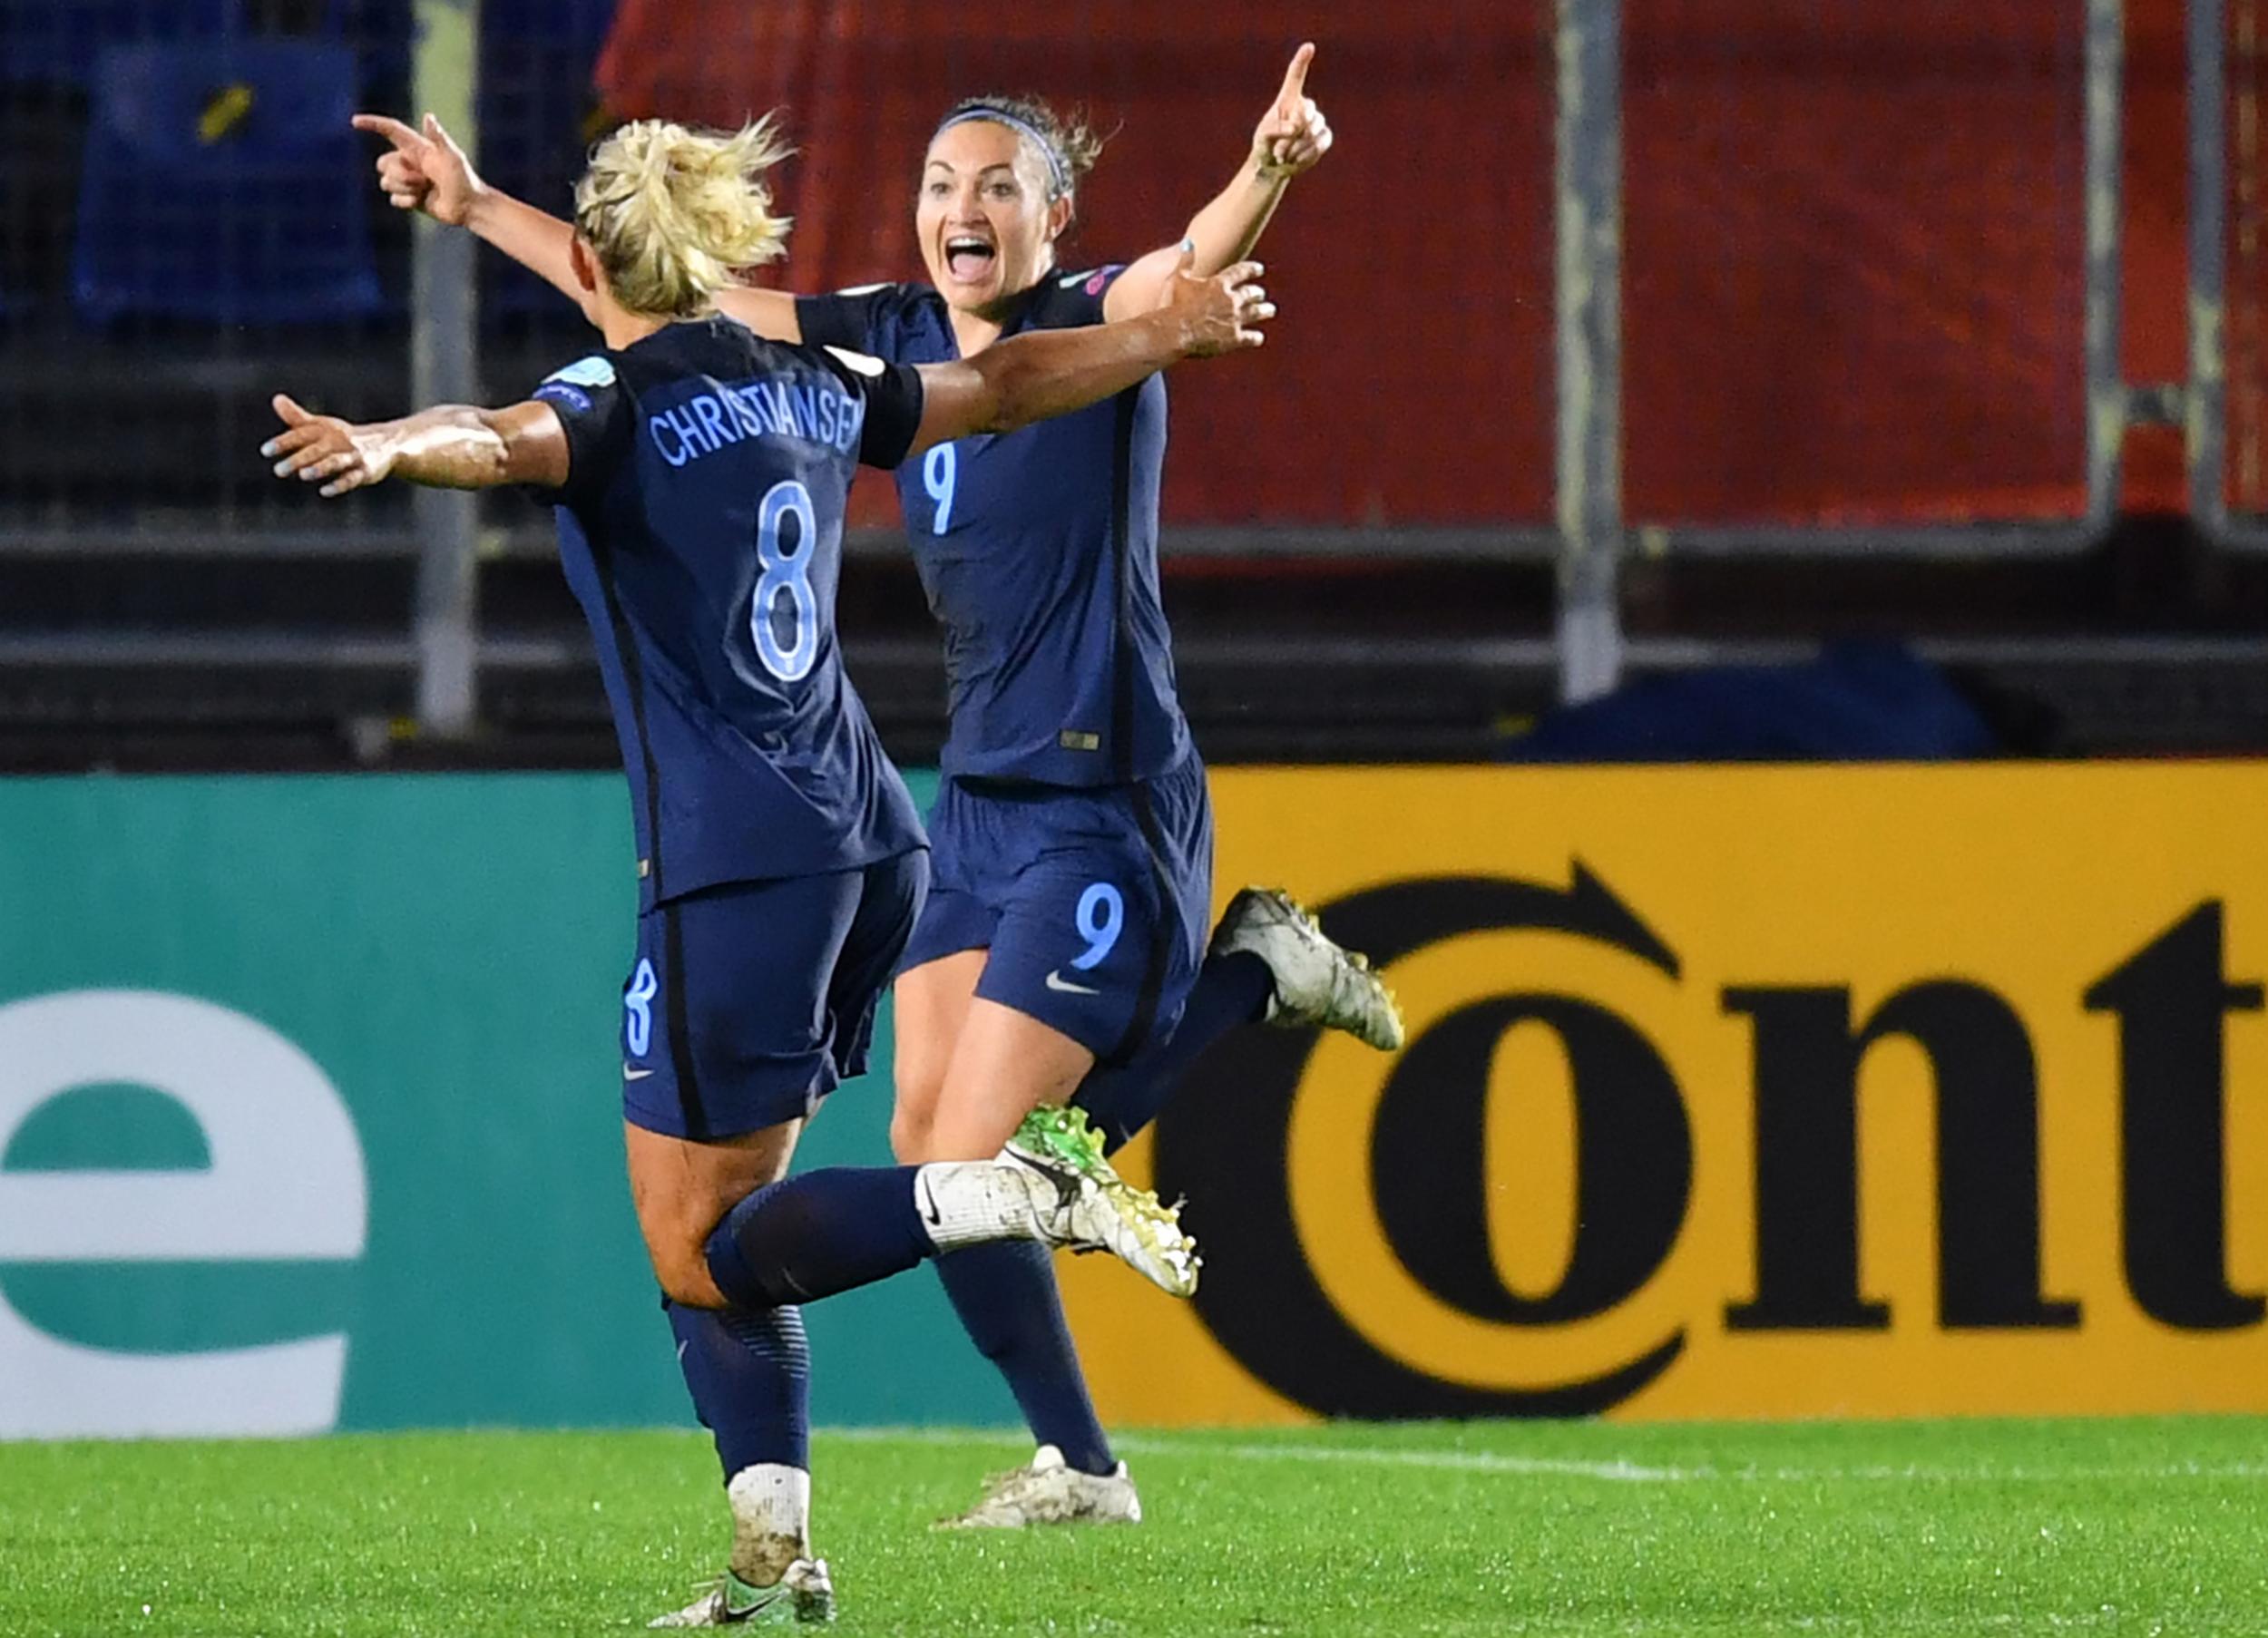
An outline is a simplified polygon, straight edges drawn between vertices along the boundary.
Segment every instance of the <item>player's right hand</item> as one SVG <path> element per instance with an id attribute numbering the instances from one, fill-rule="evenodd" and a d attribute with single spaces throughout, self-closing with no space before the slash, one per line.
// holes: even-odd
<path id="1" fill-rule="evenodd" d="M 445 225 L 463 226 L 484 186 L 462 150 L 431 113 L 425 115 L 421 130 L 385 115 L 363 113 L 353 116 L 354 128 L 384 136 L 392 146 L 375 161 L 380 188 L 396 210 L 421 210 Z"/>
<path id="2" fill-rule="evenodd" d="M 1275 317 L 1276 310 L 1257 281 L 1264 267 L 1257 261 L 1238 262 L 1207 278 L 1194 274 L 1195 245 L 1185 240 L 1178 263 L 1159 296 L 1158 308 L 1176 315 L 1183 326 L 1185 356 L 1204 357 L 1262 346 L 1265 338 L 1259 327 Z"/>
<path id="3" fill-rule="evenodd" d="M 275 461 L 274 474 L 322 484 L 321 496 L 332 498 L 383 480 L 392 469 L 394 455 L 391 441 L 377 428 L 355 425 L 338 417 L 311 414 L 287 395 L 277 394 L 270 404 L 288 429 L 261 446 L 261 456 Z"/>

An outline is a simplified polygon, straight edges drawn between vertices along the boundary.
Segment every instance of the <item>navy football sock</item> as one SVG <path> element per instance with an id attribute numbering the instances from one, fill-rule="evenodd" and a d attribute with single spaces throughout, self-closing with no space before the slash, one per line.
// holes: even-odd
<path id="1" fill-rule="evenodd" d="M 1165 1043 L 1122 1066 L 1096 1068 L 1087 1076 L 1070 1102 L 1087 1114 L 1103 1137 L 1107 1152 L 1114 1151 L 1147 1126 L 1158 1113 L 1198 1058 L 1232 1029 L 1262 1018 L 1275 985 L 1272 972 L 1257 954 L 1244 951 L 1208 958 L 1200 970 L 1178 1027 Z"/>
<path id="2" fill-rule="evenodd" d="M 939 1274 L 965 1329 L 979 1350 L 1002 1370 L 1037 1441 L 1059 1447 L 1071 1468 L 1094 1475 L 1110 1472 L 1116 1461 L 1095 1413 L 1065 1320 L 1049 1253 L 1034 1243 L 1005 1243 L 966 1249 L 939 1261 Z M 1230 1029 L 1260 1018 L 1274 987 L 1273 974 L 1256 955 L 1242 951 L 1208 960 L 1201 970 L 1179 1024 L 1166 1044 L 1131 1065 L 1090 1072 L 1072 1101 L 1092 1118 L 1109 1150 L 1120 1146 L 1153 1118 L 1195 1059 Z"/>
<path id="3" fill-rule="evenodd" d="M 1060 1448 L 1070 1467 L 1096 1476 L 1112 1472 L 1116 1462 L 1091 1402 L 1063 1312 L 1049 1249 L 1031 1242 L 1006 1242 L 969 1247 L 938 1259 L 938 1272 L 957 1314 L 977 1349 L 1002 1371 L 1037 1442 Z"/>
<path id="4" fill-rule="evenodd" d="M 757 1311 L 816 1300 L 879 1280 L 914 1266 L 935 1251 L 914 1199 L 915 1166 L 823 1168 L 758 1188 L 736 1204 L 711 1234 L 705 1247 L 709 1269 L 720 1292 L 737 1307 Z"/>
<path id="5" fill-rule="evenodd" d="M 700 1421 L 712 1431 L 726 1479 L 758 1463 L 808 1469 L 807 1406 L 808 1352 L 802 1316 L 796 1306 L 715 1311 L 665 1302 L 664 1306 L 678 1343 L 679 1361 Z"/>

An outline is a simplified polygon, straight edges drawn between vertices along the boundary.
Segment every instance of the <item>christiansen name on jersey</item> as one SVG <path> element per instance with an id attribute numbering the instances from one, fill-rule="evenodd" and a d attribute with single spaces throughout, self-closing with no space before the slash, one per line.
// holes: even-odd
<path id="1" fill-rule="evenodd" d="M 601 350 L 554 374 L 535 390 L 566 427 L 571 474 L 560 490 L 537 492 L 555 508 L 564 573 L 590 623 L 631 790 L 643 907 L 721 882 L 808 875 L 864 866 L 926 844 L 915 808 L 844 670 L 834 623 L 846 496 L 858 463 L 891 468 L 904 461 L 920 424 L 923 389 L 915 371 L 834 349 L 772 344 L 727 318 L 675 323 L 624 348 Z"/>

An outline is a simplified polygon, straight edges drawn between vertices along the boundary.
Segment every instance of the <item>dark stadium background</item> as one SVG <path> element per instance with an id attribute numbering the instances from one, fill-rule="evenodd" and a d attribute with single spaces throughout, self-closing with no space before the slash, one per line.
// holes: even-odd
<path id="1" fill-rule="evenodd" d="M 2042 0 L 1822 7 L 1801 0 L 1629 0 L 1621 24 L 1620 607 L 1626 675 L 1803 663 L 1823 640 L 1860 636 L 1911 643 L 2011 754 L 2197 754 L 2268 746 L 2268 568 L 2245 544 L 2268 499 L 2258 53 L 2248 4 L 2226 7 L 2227 150 L 2214 171 L 2186 121 L 2185 10 L 2168 0 L 2127 5 L 2111 255 L 2087 260 L 2087 7 Z M 494 0 L 480 11 L 477 159 L 490 179 L 560 210 L 587 136 L 613 118 L 658 112 L 722 121 L 780 103 L 804 151 L 784 182 L 797 225 L 786 278 L 803 288 L 911 275 L 911 161 L 940 108 L 972 89 L 1037 87 L 1115 128 L 1067 259 L 1125 258 L 1167 239 L 1227 175 L 1299 33 L 1322 44 L 1313 84 L 1341 139 L 1326 167 L 1297 187 L 1264 247 L 1285 315 L 1264 356 L 1178 377 L 1167 492 L 1168 606 L 1198 739 L 1215 761 L 1490 758 L 1559 697 L 1552 10 L 1463 0 L 1306 6 L 1294 17 L 1186 1 L 1069 6 L 768 4 Z M 547 520 L 518 497 L 492 497 L 479 515 L 477 715 L 468 738 L 417 724 L 418 530 L 398 489 L 330 506 L 272 482 L 255 455 L 275 387 L 349 414 L 406 405 L 412 391 L 412 235 L 368 184 L 368 139 L 288 126 L 355 106 L 410 107 L 413 29 L 406 0 L 7 0 L 0 7 L 0 765 L 16 769 L 608 765 L 614 755 L 581 626 L 549 556 Z M 865 483 L 842 613 L 856 674 L 899 757 L 928 761 L 943 728 L 936 645 L 880 478 Z M 100 47 L 210 30 L 302 54 L 263 77 L 219 59 L 190 94 L 195 112 L 249 76 L 253 96 L 220 134 L 103 136 L 125 71 Z M 557 297 L 482 254 L 477 385 L 493 401 L 520 394 L 582 345 L 581 322 Z M 2219 471 L 2192 483 L 2185 452 L 2193 200 L 2225 207 Z M 2089 468 L 2088 298 L 2109 280 L 2126 429 Z M 312 247 L 370 276 L 327 313 L 263 322 L 262 292 L 305 283 Z M 197 169 L 237 141 L 275 149 L 293 187 L 196 190 Z M 198 218 L 230 238 L 226 272 L 181 277 L 163 257 Z M 313 83 L 294 65 L 328 47 L 346 79 Z M 252 313 L 199 300 L 200 279 L 226 280 Z M 1728 733 L 1722 755 L 1769 754 L 1772 735 Z M 1750 675 L 1767 720 L 1785 704 L 1770 670 Z"/>

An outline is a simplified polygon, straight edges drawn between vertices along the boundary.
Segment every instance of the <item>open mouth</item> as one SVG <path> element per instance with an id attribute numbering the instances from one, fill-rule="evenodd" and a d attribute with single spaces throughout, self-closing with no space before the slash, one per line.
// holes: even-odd
<path id="1" fill-rule="evenodd" d="M 953 235 L 944 241 L 944 258 L 948 273 L 956 281 L 973 283 L 984 279 L 991 272 L 997 258 L 997 250 L 990 241 L 975 235 Z"/>

